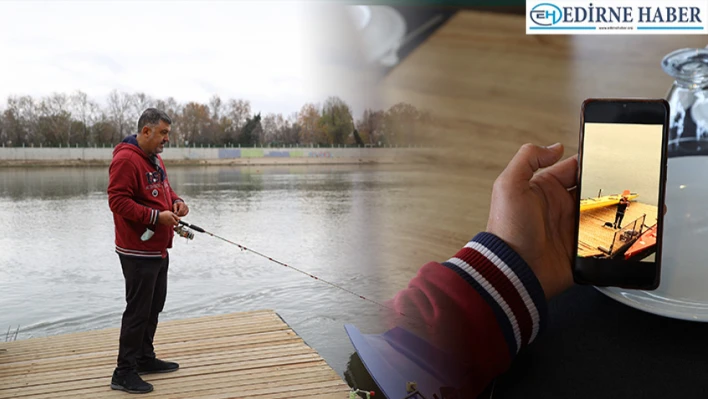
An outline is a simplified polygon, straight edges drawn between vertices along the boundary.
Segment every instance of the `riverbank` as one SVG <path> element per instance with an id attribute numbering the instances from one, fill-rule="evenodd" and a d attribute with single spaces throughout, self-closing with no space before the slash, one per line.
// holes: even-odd
<path id="1" fill-rule="evenodd" d="M 188 166 L 193 165 L 217 165 L 221 166 L 238 165 L 303 165 L 314 164 L 318 165 L 337 164 L 385 164 L 404 163 L 427 150 L 419 148 L 166 148 L 161 155 L 166 165 Z M 55 166 L 59 167 L 106 166 L 111 163 L 113 148 L 6 148 L 0 148 L 0 167 L 40 167 Z"/>
<path id="2" fill-rule="evenodd" d="M 165 166 L 261 166 L 280 165 L 284 166 L 305 165 L 351 165 L 374 164 L 397 164 L 403 162 L 389 159 L 280 159 L 255 158 L 244 160 L 215 160 L 211 159 L 201 160 L 176 160 L 168 159 L 164 160 Z M 59 159 L 55 160 L 0 160 L 0 167 L 89 167 L 110 166 L 110 160 L 66 160 Z"/>

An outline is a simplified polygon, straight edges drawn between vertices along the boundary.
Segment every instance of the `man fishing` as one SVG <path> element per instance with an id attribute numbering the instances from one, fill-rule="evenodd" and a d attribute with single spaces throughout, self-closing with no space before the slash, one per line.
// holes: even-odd
<path id="1" fill-rule="evenodd" d="M 122 317 L 117 364 L 112 377 L 111 388 L 132 393 L 145 393 L 153 391 L 153 386 L 142 379 L 139 374 L 172 372 L 179 368 L 178 364 L 157 359 L 154 351 L 153 340 L 157 327 L 159 313 L 163 310 L 167 291 L 167 276 L 169 260 L 167 249 L 172 247 L 174 227 L 190 210 L 181 198 L 175 193 L 169 184 L 164 164 L 159 155 L 168 141 L 172 121 L 165 112 L 148 107 L 138 119 L 137 134 L 128 136 L 116 146 L 109 169 L 108 200 L 115 224 L 115 248 L 120 260 L 125 281 L 126 297 L 126 306 Z"/>
<path id="2" fill-rule="evenodd" d="M 616 214 L 615 218 L 614 227 L 616 229 L 620 229 L 621 227 L 621 223 L 625 213 L 626 209 L 629 205 L 629 201 L 626 195 L 623 195 L 620 200 L 617 206 Z"/>

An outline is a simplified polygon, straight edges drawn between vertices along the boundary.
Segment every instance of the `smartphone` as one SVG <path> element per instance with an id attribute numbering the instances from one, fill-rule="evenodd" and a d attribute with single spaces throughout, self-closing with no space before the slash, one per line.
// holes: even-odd
<path id="1" fill-rule="evenodd" d="M 667 146 L 669 123 L 669 104 L 664 99 L 588 99 L 582 103 L 578 161 L 577 199 L 575 217 L 575 236 L 573 274 L 575 283 L 654 291 L 660 283 L 667 160 Z"/>

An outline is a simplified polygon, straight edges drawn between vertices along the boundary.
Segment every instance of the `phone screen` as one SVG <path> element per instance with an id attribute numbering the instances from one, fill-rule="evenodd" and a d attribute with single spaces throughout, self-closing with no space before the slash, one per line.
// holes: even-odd
<path id="1" fill-rule="evenodd" d="M 597 285 L 652 289 L 658 284 L 659 262 L 657 256 L 660 252 L 663 216 L 666 128 L 663 118 L 646 118 L 646 113 L 640 112 L 641 103 L 628 110 L 625 104 L 620 101 L 611 104 L 604 104 L 604 115 L 595 110 L 588 112 L 593 104 L 587 106 L 582 128 L 579 184 L 579 203 L 576 224 L 577 247 L 575 272 L 582 274 L 583 282 Z"/>

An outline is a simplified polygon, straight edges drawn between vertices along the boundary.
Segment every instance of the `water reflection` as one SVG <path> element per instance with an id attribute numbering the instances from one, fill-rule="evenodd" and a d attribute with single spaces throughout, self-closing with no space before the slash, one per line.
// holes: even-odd
<path id="1" fill-rule="evenodd" d="M 378 255 L 384 246 L 376 232 L 380 230 L 378 213 L 387 206 L 386 198 L 389 193 L 402 190 L 396 172 L 379 167 L 363 166 L 309 166 L 267 168 L 221 167 L 167 168 L 172 185 L 191 207 L 191 214 L 184 220 L 377 300 L 381 300 Z M 114 231 L 106 193 L 108 178 L 107 168 L 9 168 L 0 170 L 0 217 L 3 227 L 0 240 L 0 326 L 22 325 L 18 339 L 36 336 L 118 326 L 123 308 L 124 287 L 118 259 L 113 250 Z M 343 327 L 344 323 L 354 323 L 364 331 L 381 331 L 378 325 L 380 310 L 374 305 L 206 235 L 197 235 L 193 241 L 176 239 L 171 255 L 168 298 L 163 320 L 257 309 L 274 309 L 342 375 L 353 349 Z"/>
<path id="2" fill-rule="evenodd" d="M 62 199 L 95 195 L 100 195 L 106 192 L 108 177 L 107 168 L 43 168 L 8 168 L 0 169 L 0 197 L 7 197 L 13 200 L 23 200 L 31 198 L 54 199 Z"/>

